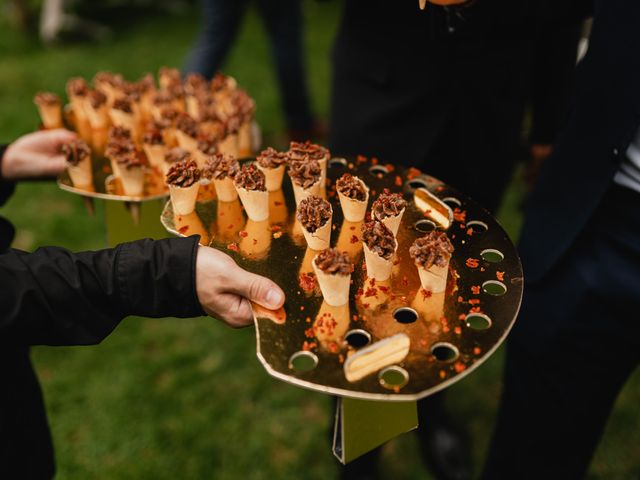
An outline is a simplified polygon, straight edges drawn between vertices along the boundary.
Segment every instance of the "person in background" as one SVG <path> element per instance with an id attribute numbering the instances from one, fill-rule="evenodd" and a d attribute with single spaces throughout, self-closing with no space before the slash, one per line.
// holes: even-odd
<path id="1" fill-rule="evenodd" d="M 568 120 L 544 166 L 528 204 L 520 242 L 525 282 L 524 297 L 520 315 L 507 342 L 503 393 L 497 422 L 483 477 L 489 480 L 514 479 L 584 479 L 618 394 L 640 361 L 640 168 L 640 3 L 634 0 L 575 0 L 575 8 L 593 8 L 593 25 L 588 50 L 577 69 L 574 99 Z"/>
<path id="2" fill-rule="evenodd" d="M 255 4 L 263 21 L 270 40 L 282 99 L 282 103 L 290 139 L 302 141 L 311 138 L 319 138 L 323 133 L 312 112 L 304 63 L 302 30 L 303 26 L 301 0 L 257 0 Z M 249 0 L 203 0 L 203 27 L 189 55 L 184 69 L 186 73 L 198 73 L 209 79 L 219 70 L 233 43 L 244 15 L 249 5 Z"/>
<path id="3" fill-rule="evenodd" d="M 15 230 L 7 220 L 0 217 L 0 386 L 0 479 L 51 479 L 55 472 L 53 449 L 41 392 L 29 355 L 30 345 L 86 345 L 99 343 L 112 332 L 123 318 L 129 315 L 152 317 L 192 317 L 208 314 L 235 328 L 253 324 L 250 300 L 275 311 L 284 303 L 284 293 L 274 282 L 243 270 L 228 256 L 216 250 L 198 245 L 199 237 L 174 238 L 155 241 L 148 239 L 122 244 L 112 249 L 75 253 L 56 247 L 43 247 L 30 254 L 10 248 Z M 12 194 L 16 181 L 57 176 L 65 167 L 65 159 L 59 154 L 61 145 L 75 138 L 75 134 L 65 130 L 50 130 L 26 135 L 7 147 L 0 147 L 0 205 Z"/>

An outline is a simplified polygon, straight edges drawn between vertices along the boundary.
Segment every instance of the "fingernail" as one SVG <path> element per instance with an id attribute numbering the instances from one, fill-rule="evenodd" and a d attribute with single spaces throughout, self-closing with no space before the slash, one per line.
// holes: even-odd
<path id="1" fill-rule="evenodd" d="M 270 289 L 267 293 L 265 299 L 266 303 L 271 306 L 275 308 L 276 307 L 278 307 L 281 301 L 281 296 L 280 292 L 274 289 Z"/>

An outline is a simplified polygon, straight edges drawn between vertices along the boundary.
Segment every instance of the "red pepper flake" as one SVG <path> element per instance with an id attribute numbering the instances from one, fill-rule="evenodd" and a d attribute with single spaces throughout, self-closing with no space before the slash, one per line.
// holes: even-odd
<path id="1" fill-rule="evenodd" d="M 354 314 L 352 317 L 353 321 L 357 321 L 358 320 L 358 316 Z"/>
<path id="2" fill-rule="evenodd" d="M 476 307 L 472 307 L 469 311 L 471 313 L 479 313 L 481 312 L 481 308 L 477 306 Z"/>
<path id="3" fill-rule="evenodd" d="M 300 306 L 300 311 L 304 311 L 305 309 L 305 307 L 304 306 Z"/>
<path id="4" fill-rule="evenodd" d="M 454 364 L 454 368 L 456 372 L 456 373 L 460 373 L 466 370 L 466 366 L 461 362 L 457 362 Z"/>
<path id="5" fill-rule="evenodd" d="M 350 239 L 350 243 L 353 244 L 358 243 L 359 239 L 356 235 L 352 235 Z"/>
<path id="6" fill-rule="evenodd" d="M 439 375 L 441 379 L 447 378 L 446 377 L 446 372 L 444 370 L 440 370 Z"/>
<path id="7" fill-rule="evenodd" d="M 444 325 L 442 329 L 443 333 L 447 333 L 451 330 L 450 329 L 448 325 Z"/>
<path id="8" fill-rule="evenodd" d="M 333 353 L 337 353 L 339 349 L 338 348 L 337 344 L 334 342 L 330 342 L 328 346 L 330 351 Z"/>
<path id="9" fill-rule="evenodd" d="M 394 171 L 395 169 L 394 165 L 389 163 L 384 166 L 389 173 Z"/>
<path id="10" fill-rule="evenodd" d="M 454 328 L 454 333 L 458 335 L 461 335 L 462 331 L 461 327 L 458 326 Z"/>
<path id="11" fill-rule="evenodd" d="M 458 316 L 458 320 L 463 321 L 466 319 L 466 315 L 465 314 L 461 314 Z"/>
<path id="12" fill-rule="evenodd" d="M 187 225 L 184 226 L 179 228 L 178 232 L 181 234 L 185 234 L 189 229 L 189 226 Z"/>
<path id="13" fill-rule="evenodd" d="M 274 201 L 274 205 L 277 206 L 282 206 L 283 204 L 283 202 L 281 201 Z"/>
<path id="14" fill-rule="evenodd" d="M 455 209 L 454 207 L 453 214 L 454 220 L 463 223 L 467 222 L 466 221 L 466 210 L 462 210 L 456 207 Z"/>
<path id="15" fill-rule="evenodd" d="M 225 215 L 226 214 L 222 211 L 223 212 L 219 212 L 219 216 L 221 216 L 221 217 Z"/>
<path id="16" fill-rule="evenodd" d="M 310 327 L 311 328 L 306 329 L 304 333 L 306 338 L 311 338 L 315 337 L 314 328 Z"/>
<path id="17" fill-rule="evenodd" d="M 345 359 L 344 355 L 340 354 L 338 357 L 339 361 L 339 363 L 343 364 L 345 360 Z"/>
<path id="18" fill-rule="evenodd" d="M 282 237 L 284 233 L 282 231 L 278 231 L 278 232 L 273 233 L 273 237 L 274 239 L 278 239 Z"/>
<path id="19" fill-rule="evenodd" d="M 365 291 L 361 288 L 359 288 L 356 293 L 356 296 L 362 296 L 364 292 Z"/>
<path id="20" fill-rule="evenodd" d="M 474 258 L 468 258 L 466 261 L 466 266 L 470 268 L 477 268 L 479 265 L 479 260 Z"/>
<path id="21" fill-rule="evenodd" d="M 359 154 L 361 155 L 357 155 L 356 160 L 357 163 L 359 164 L 366 163 L 367 161 L 367 157 L 363 155 Z"/>
<path id="22" fill-rule="evenodd" d="M 243 230 L 244 231 L 240 231 L 239 234 L 240 237 L 245 238 L 248 236 L 248 232 Z"/>
<path id="23" fill-rule="evenodd" d="M 299 284 L 302 289 L 306 292 L 310 292 L 314 290 L 316 285 L 316 277 L 310 274 L 304 272 L 299 275 Z"/>
<path id="24" fill-rule="evenodd" d="M 472 294 L 476 295 L 480 294 L 480 286 L 472 286 L 471 288 Z"/>
<path id="25" fill-rule="evenodd" d="M 432 297 L 433 293 L 429 290 L 425 290 L 424 288 L 421 288 L 420 291 L 422 295 L 424 300 L 428 299 L 428 298 Z"/>
<path id="26" fill-rule="evenodd" d="M 428 209 L 424 211 L 423 216 L 423 217 L 428 218 L 429 218 L 432 211 L 431 209 Z"/>
<path id="27" fill-rule="evenodd" d="M 458 303 L 462 303 L 464 302 L 464 298 L 462 296 L 458 296 L 458 300 L 457 298 Z"/>
<path id="28" fill-rule="evenodd" d="M 427 346 L 427 341 L 424 339 L 420 339 L 419 342 L 420 346 L 424 348 L 425 347 Z"/>
<path id="29" fill-rule="evenodd" d="M 378 286 L 379 290 L 380 290 L 384 293 L 388 293 L 389 291 L 389 287 L 381 285 Z"/>
<path id="30" fill-rule="evenodd" d="M 479 347 L 474 347 L 473 352 L 476 355 L 480 355 L 481 353 L 481 348 Z"/>
<path id="31" fill-rule="evenodd" d="M 399 187 L 403 185 L 402 178 L 400 176 L 396 176 L 395 179 L 395 185 Z"/>
<path id="32" fill-rule="evenodd" d="M 282 230 L 282 227 L 278 225 L 272 225 L 271 227 L 271 231 L 273 232 L 277 232 Z"/>
<path id="33" fill-rule="evenodd" d="M 474 233 L 473 228 L 472 229 L 471 227 L 467 229 L 466 234 L 469 236 L 473 236 Z"/>
<path id="34" fill-rule="evenodd" d="M 504 281 L 504 276 L 505 272 L 497 271 L 496 274 L 497 279 L 500 281 Z"/>
<path id="35" fill-rule="evenodd" d="M 365 298 L 372 297 L 372 296 L 377 298 L 377 289 L 375 288 L 368 288 L 365 293 Z"/>
<path id="36" fill-rule="evenodd" d="M 311 319 L 310 317 L 306 317 L 305 321 L 307 322 L 305 323 L 311 323 Z"/>
<path id="37" fill-rule="evenodd" d="M 258 241 L 255 237 L 253 240 L 252 238 L 252 243 L 253 245 L 257 245 Z"/>
<path id="38" fill-rule="evenodd" d="M 350 230 L 354 231 L 356 228 L 353 224 L 351 227 L 350 225 Z"/>
<path id="39" fill-rule="evenodd" d="M 467 302 L 471 305 L 479 305 L 481 303 L 479 299 L 471 299 Z"/>
<path id="40" fill-rule="evenodd" d="M 422 174 L 422 172 L 418 169 L 414 167 L 412 167 L 408 170 L 407 177 L 410 180 L 414 179 Z"/>
<path id="41" fill-rule="evenodd" d="M 302 348 L 303 351 L 310 351 L 313 349 L 317 348 L 317 343 L 315 342 L 310 342 L 304 341 Z"/>
<path id="42" fill-rule="evenodd" d="M 370 305 L 369 303 L 364 303 L 362 304 L 363 308 L 368 309 Z"/>
<path id="43" fill-rule="evenodd" d="M 372 157 L 371 161 L 372 165 L 378 165 L 379 161 L 380 160 L 376 157 Z"/>
<path id="44" fill-rule="evenodd" d="M 406 275 L 404 277 L 403 275 L 402 281 L 402 285 L 404 286 L 408 286 L 409 282 L 409 281 Z"/>
<path id="45" fill-rule="evenodd" d="M 232 224 L 230 224 L 227 228 L 230 230 L 234 228 L 234 225 Z"/>
<path id="46" fill-rule="evenodd" d="M 231 243 L 227 245 L 227 249 L 237 252 L 239 252 L 239 248 L 237 244 L 238 243 Z"/>

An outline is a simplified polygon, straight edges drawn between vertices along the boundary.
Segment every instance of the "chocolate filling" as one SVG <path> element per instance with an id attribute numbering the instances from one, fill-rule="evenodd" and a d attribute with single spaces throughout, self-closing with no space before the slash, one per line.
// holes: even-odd
<path id="1" fill-rule="evenodd" d="M 239 163 L 235 157 L 231 155 L 227 155 L 220 153 L 216 153 L 208 158 L 206 161 L 203 174 L 207 178 L 213 178 L 217 180 L 223 180 L 228 177 L 233 180 L 238 173 L 240 169 Z"/>
<path id="2" fill-rule="evenodd" d="M 320 180 L 321 174 L 321 167 L 317 160 L 311 159 L 305 157 L 305 159 L 293 161 L 289 158 L 289 174 L 291 178 L 296 184 L 304 189 L 307 189 L 315 184 Z"/>
<path id="3" fill-rule="evenodd" d="M 133 112 L 131 102 L 128 98 L 124 97 L 120 97 L 120 98 L 115 99 L 113 103 L 113 108 L 130 114 Z"/>
<path id="4" fill-rule="evenodd" d="M 154 128 L 152 128 L 146 131 L 143 136 L 143 143 L 151 145 L 164 145 L 164 140 L 162 132 L 160 129 Z"/>
<path id="5" fill-rule="evenodd" d="M 178 187 L 185 188 L 189 187 L 199 181 L 201 173 L 197 166 L 196 162 L 192 160 L 185 161 L 173 164 L 167 172 L 166 179 L 167 184 Z"/>
<path id="6" fill-rule="evenodd" d="M 240 188 L 243 188 L 250 191 L 266 191 L 266 182 L 264 173 L 257 168 L 255 164 L 251 163 L 251 164 L 243 166 L 234 178 L 235 185 Z"/>
<path id="7" fill-rule="evenodd" d="M 312 194 L 311 196 L 301 201 L 297 209 L 296 217 L 298 220 L 307 231 L 313 233 L 318 229 L 326 224 L 332 218 L 332 212 L 330 204 L 325 200 Z"/>
<path id="8" fill-rule="evenodd" d="M 318 268 L 325 273 L 330 274 L 345 275 L 349 275 L 353 272 L 354 267 L 347 253 L 345 252 L 341 252 L 334 248 L 326 249 L 319 253 L 315 259 L 315 263 Z"/>
<path id="9" fill-rule="evenodd" d="M 61 104 L 60 98 L 56 94 L 48 92 L 41 92 L 35 95 L 34 102 L 39 106 L 55 106 Z"/>
<path id="10" fill-rule="evenodd" d="M 95 110 L 106 104 L 107 99 L 106 95 L 99 90 L 91 90 L 88 94 L 89 103 Z"/>
<path id="11" fill-rule="evenodd" d="M 388 217 L 393 217 L 398 215 L 402 210 L 406 208 L 406 202 L 403 197 L 399 194 L 390 193 L 388 189 L 385 189 L 372 205 L 372 210 L 376 219 L 382 220 Z"/>
<path id="12" fill-rule="evenodd" d="M 362 232 L 363 240 L 371 251 L 384 259 L 389 260 L 395 252 L 397 243 L 393 234 L 382 222 L 376 221 L 372 221 L 362 225 Z"/>
<path id="13" fill-rule="evenodd" d="M 320 161 L 324 159 L 328 159 L 330 155 L 329 150 L 319 145 L 311 143 L 309 140 L 305 142 L 291 142 L 289 151 L 287 153 L 288 156 L 292 161 L 301 160 L 306 157 Z"/>
<path id="14" fill-rule="evenodd" d="M 199 132 L 198 124 L 189 114 L 185 113 L 181 113 L 177 118 L 176 123 L 176 128 L 192 138 L 196 138 Z"/>
<path id="15" fill-rule="evenodd" d="M 287 157 L 286 153 L 278 151 L 270 147 L 261 152 L 256 159 L 258 164 L 262 167 L 268 169 L 274 169 L 286 163 L 287 161 Z"/>
<path id="16" fill-rule="evenodd" d="M 74 166 L 78 165 L 81 161 L 90 156 L 91 151 L 88 145 L 81 139 L 76 139 L 61 145 L 61 151 L 65 158 L 67 163 Z"/>
<path id="17" fill-rule="evenodd" d="M 186 150 L 179 147 L 174 147 L 165 154 L 165 162 L 172 164 L 185 161 L 191 159 L 191 154 Z"/>
<path id="18" fill-rule="evenodd" d="M 452 255 L 454 248 L 446 234 L 440 231 L 433 231 L 416 240 L 410 248 L 409 252 L 412 258 L 417 265 L 427 269 L 434 265 L 441 267 L 445 267 L 448 263 Z"/>

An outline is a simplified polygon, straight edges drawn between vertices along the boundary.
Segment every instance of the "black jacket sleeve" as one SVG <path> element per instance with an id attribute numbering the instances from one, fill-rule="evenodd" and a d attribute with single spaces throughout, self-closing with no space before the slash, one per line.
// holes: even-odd
<path id="1" fill-rule="evenodd" d="M 15 186 L 14 182 L 7 181 L 0 176 L 0 206 L 2 206 L 9 198 L 13 193 Z M 0 166 L 1 166 L 4 153 L 7 147 L 6 145 L 0 145 Z"/>
<path id="2" fill-rule="evenodd" d="M 175 238 L 155 241 L 148 239 L 122 244 L 115 248 L 93 252 L 73 253 L 61 248 L 51 247 L 39 248 L 33 254 L 11 249 L 0 256 L 0 344 L 12 344 L 81 345 L 98 343 L 108 335 L 126 315 L 154 317 L 191 317 L 204 314 L 195 295 L 195 263 L 198 245 L 198 236 L 186 238 Z"/>

